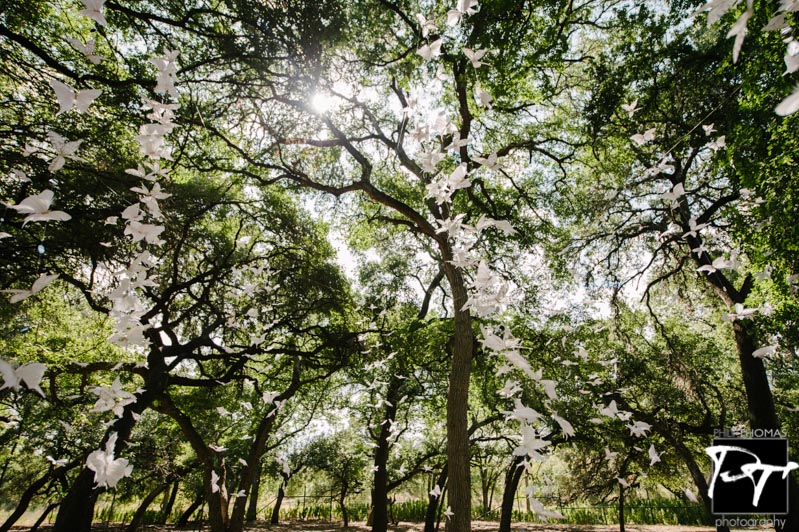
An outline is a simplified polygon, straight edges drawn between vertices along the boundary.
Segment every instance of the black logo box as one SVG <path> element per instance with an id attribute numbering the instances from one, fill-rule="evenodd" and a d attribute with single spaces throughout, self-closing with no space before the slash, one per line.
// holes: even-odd
<path id="1" fill-rule="evenodd" d="M 711 512 L 718 515 L 788 514 L 788 477 L 784 478 L 781 471 L 772 472 L 768 478 L 759 499 L 757 506 L 753 504 L 756 486 L 764 473 L 760 471 L 754 471 L 754 482 L 746 477 L 730 482 L 725 482 L 720 475 L 725 472 L 734 477 L 742 473 L 741 466 L 751 463 L 756 463 L 758 458 L 762 464 L 778 466 L 786 466 L 788 462 L 788 439 L 776 438 L 714 438 L 713 442 L 714 446 L 728 446 L 746 449 L 757 457 L 740 451 L 729 450 L 720 465 L 718 475 L 714 468 L 713 474 L 716 479 L 712 497 Z"/>

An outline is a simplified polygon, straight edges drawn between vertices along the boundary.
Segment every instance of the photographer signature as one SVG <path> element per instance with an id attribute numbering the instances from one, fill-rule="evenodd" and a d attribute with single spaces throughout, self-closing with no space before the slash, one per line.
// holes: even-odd
<path id="1" fill-rule="evenodd" d="M 708 491 L 708 497 L 713 498 L 716 481 L 719 477 L 725 482 L 734 482 L 746 477 L 752 481 L 754 487 L 753 506 L 757 507 L 763 490 L 770 475 L 776 472 L 781 472 L 784 480 L 792 469 L 799 469 L 799 465 L 795 462 L 789 462 L 784 466 L 771 465 L 762 463 L 759 457 L 749 450 L 737 446 L 717 445 L 706 448 L 705 452 L 713 459 L 713 476 Z M 741 473 L 734 475 L 729 471 L 722 471 L 721 467 L 729 451 L 736 451 L 745 453 L 753 457 L 754 461 L 740 466 Z M 757 481 L 754 474 L 758 471 L 763 473 Z"/>

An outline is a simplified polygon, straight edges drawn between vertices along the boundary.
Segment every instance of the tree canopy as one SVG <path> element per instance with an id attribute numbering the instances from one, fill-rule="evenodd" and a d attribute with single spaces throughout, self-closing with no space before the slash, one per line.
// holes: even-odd
<path id="1" fill-rule="evenodd" d="M 397 497 L 422 501 L 426 532 L 444 522 L 454 532 L 470 531 L 472 518 L 498 510 L 501 530 L 508 530 L 523 477 L 528 509 L 543 519 L 566 518 L 547 502 L 554 485 L 569 499 L 618 504 L 622 529 L 625 503 L 648 488 L 711 512 L 709 445 L 717 432 L 737 426 L 785 434 L 793 454 L 797 440 L 797 261 L 795 151 L 799 93 L 791 87 L 799 64 L 792 3 L 467 0 L 439 3 L 392 0 L 341 1 L 163 0 L 8 0 L 0 8 L 0 200 L 0 314 L 0 490 L 9 493 L 0 532 L 35 509 L 40 521 L 55 511 L 55 531 L 91 530 L 99 500 L 107 494 L 132 507 L 132 531 L 162 496 L 158 519 L 185 523 L 204 505 L 213 532 L 239 532 L 256 516 L 268 485 L 279 489 L 270 519 L 276 523 L 289 486 L 301 481 L 334 492 L 346 528 L 350 519 L 349 499 L 368 493 L 372 531 L 387 531 Z M 792 472 L 790 511 L 779 531 L 799 527 L 799 488 Z"/>

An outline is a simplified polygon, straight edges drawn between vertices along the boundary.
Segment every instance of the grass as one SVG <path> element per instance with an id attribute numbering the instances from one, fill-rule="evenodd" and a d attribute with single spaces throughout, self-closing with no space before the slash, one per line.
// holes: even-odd
<path id="1" fill-rule="evenodd" d="M 701 505 L 675 505 L 675 501 L 667 499 L 652 499 L 628 502 L 625 507 L 625 519 L 628 524 L 699 525 L 709 522 Z M 560 511 L 566 519 L 556 521 L 563 524 L 586 525 L 613 525 L 619 522 L 618 507 L 614 505 L 594 505 L 572 506 L 549 504 L 548 508 Z M 298 521 L 313 520 L 329 522 L 343 520 L 337 503 L 325 503 L 285 505 L 281 510 L 281 521 Z M 394 503 L 391 507 L 393 521 L 416 523 L 424 521 L 427 505 L 427 500 L 412 500 Z M 136 508 L 126 504 L 102 504 L 97 507 L 95 523 L 129 523 Z M 369 511 L 369 503 L 358 502 L 347 505 L 350 521 L 366 521 Z M 542 521 L 536 514 L 522 510 L 524 502 L 520 499 L 513 513 L 513 521 L 517 523 L 537 523 Z M 498 508 L 488 511 L 476 505 L 473 519 L 499 522 L 500 513 Z M 159 512 L 156 507 L 147 512 L 143 524 L 152 524 L 159 518 Z M 177 504 L 168 522 L 173 522 L 183 509 Z M 259 517 L 271 514 L 271 509 L 265 506 L 259 510 Z M 35 517 L 32 512 L 29 518 L 22 520 L 21 524 Z"/>

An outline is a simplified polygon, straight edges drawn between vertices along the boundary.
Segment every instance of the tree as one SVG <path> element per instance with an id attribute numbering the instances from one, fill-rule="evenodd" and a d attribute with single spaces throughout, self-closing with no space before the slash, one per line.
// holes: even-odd
<path id="1" fill-rule="evenodd" d="M 585 164 L 592 169 L 574 189 L 578 208 L 568 215 L 581 219 L 582 235 L 573 242 L 586 249 L 589 262 L 610 267 L 609 281 L 618 290 L 632 280 L 646 274 L 648 289 L 666 279 L 699 276 L 728 310 L 749 409 L 749 425 L 754 429 L 779 430 L 780 426 L 761 350 L 765 338 L 759 337 L 751 312 L 769 314 L 769 306 L 745 309 L 760 273 L 749 268 L 743 251 L 748 239 L 732 229 L 742 223 L 757 227 L 759 216 L 769 216 L 762 210 L 749 212 L 757 194 L 746 185 L 757 186 L 745 169 L 724 163 L 743 151 L 765 149 L 761 139 L 753 144 L 752 129 L 781 130 L 772 112 L 784 83 L 774 79 L 773 69 L 763 68 L 763 57 L 774 58 L 774 49 L 779 45 L 776 36 L 759 36 L 756 47 L 761 57 L 751 65 L 739 67 L 730 65 L 727 47 L 714 38 L 700 37 L 696 26 L 688 26 L 675 34 L 668 31 L 670 17 L 680 17 L 679 9 L 641 26 L 641 31 L 618 38 L 612 52 L 598 56 L 592 68 L 601 82 L 587 107 L 590 131 L 596 140 Z M 757 99 L 748 98 L 753 83 L 770 88 Z M 618 149 L 626 143 L 627 155 L 606 157 L 607 149 Z M 598 208 L 608 216 L 587 220 Z M 645 41 L 644 53 L 635 54 L 630 51 Z M 628 112 L 619 109 L 626 99 L 631 102 Z M 755 158 L 769 159 L 762 150 Z M 646 257 L 634 262 L 633 254 Z M 634 265 L 618 269 L 619 263 Z"/>
<path id="2" fill-rule="evenodd" d="M 546 129 L 553 123 L 534 125 L 516 118 L 543 95 L 557 97 L 564 87 L 549 85 L 536 90 L 537 80 L 549 77 L 543 73 L 546 54 L 566 54 L 561 32 L 574 20 L 576 25 L 591 24 L 591 6 L 583 6 L 575 13 L 563 6 L 488 6 L 476 13 L 470 7 L 454 18 L 470 25 L 452 31 L 452 41 L 443 47 L 440 76 L 450 80 L 435 93 L 446 110 L 439 115 L 426 112 L 429 104 L 419 100 L 417 87 L 431 78 L 432 69 L 418 57 L 430 59 L 438 55 L 436 35 L 429 24 L 419 25 L 413 18 L 415 7 L 390 4 L 388 11 L 360 3 L 342 12 L 345 36 L 359 35 L 358 44 L 345 49 L 337 43 L 302 51 L 285 75 L 272 77 L 240 93 L 246 111 L 265 131 L 267 148 L 241 151 L 248 162 L 270 174 L 263 182 L 290 181 L 304 188 L 340 197 L 354 195 L 360 218 L 386 224 L 386 233 L 425 251 L 444 273 L 449 289 L 448 313 L 453 318 L 454 344 L 448 391 L 448 463 L 452 517 L 450 525 L 454 530 L 470 529 L 471 500 L 468 425 L 468 393 L 475 336 L 472 326 L 473 307 L 482 315 L 494 307 L 472 294 L 467 291 L 473 274 L 467 266 L 477 266 L 482 249 L 467 233 L 502 231 L 486 239 L 485 251 L 491 258 L 513 228 L 499 221 L 508 219 L 528 229 L 537 225 L 514 214 L 514 203 L 523 192 L 510 173 L 493 174 L 497 157 L 507 158 L 511 167 L 526 154 L 562 163 L 574 153 L 574 146 Z M 499 87 L 460 50 L 464 47 L 491 47 L 510 34 L 516 43 L 531 38 L 542 52 L 533 58 L 503 46 L 495 63 L 500 72 L 513 78 L 514 86 Z M 538 30 L 540 21 L 556 19 L 559 27 L 542 35 Z M 447 14 L 440 7 L 436 12 L 424 14 L 425 19 L 441 23 Z M 488 86 L 502 99 L 492 110 Z M 475 104 L 469 96 L 483 84 L 481 100 Z M 312 101 L 334 103 L 335 109 L 315 108 Z M 507 15 L 513 9 L 527 10 L 525 18 Z M 257 67 L 249 75 L 263 81 L 263 72 Z M 386 100 L 405 112 L 395 113 L 385 105 Z M 254 28 L 249 42 L 257 42 L 260 28 Z M 495 293 L 483 300 L 499 299 L 505 294 Z M 477 292 L 488 290 L 486 285 L 475 286 Z M 384 34 L 394 37 L 382 43 Z M 287 117 L 278 124 L 272 118 Z"/>
<path id="3" fill-rule="evenodd" d="M 346 505 L 346 499 L 348 495 L 361 491 L 367 462 L 365 451 L 358 438 L 344 432 L 338 432 L 327 438 L 314 440 L 307 450 L 309 461 L 309 466 L 325 473 L 329 477 L 331 493 L 337 493 L 337 501 L 342 515 L 344 528 L 349 528 L 349 516 Z"/>

